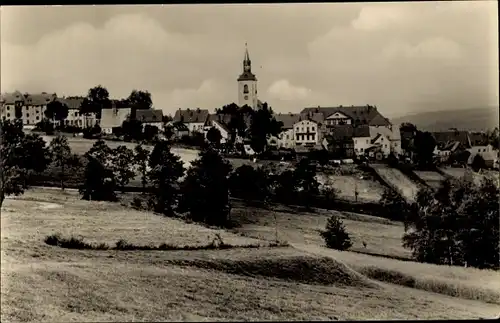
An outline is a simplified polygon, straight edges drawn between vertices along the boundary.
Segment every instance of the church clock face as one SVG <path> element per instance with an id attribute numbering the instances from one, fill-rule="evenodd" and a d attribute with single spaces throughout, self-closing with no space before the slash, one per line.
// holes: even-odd
<path id="1" fill-rule="evenodd" d="M 244 97 L 245 100 L 248 100 L 248 96 L 246 94 Z"/>

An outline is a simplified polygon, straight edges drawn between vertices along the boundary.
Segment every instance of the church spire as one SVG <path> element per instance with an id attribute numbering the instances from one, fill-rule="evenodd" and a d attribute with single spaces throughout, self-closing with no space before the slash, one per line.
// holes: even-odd
<path id="1" fill-rule="evenodd" d="M 244 72 L 251 72 L 251 62 L 248 51 L 247 43 L 245 41 L 245 53 L 243 63 L 243 68 Z"/>
<path id="2" fill-rule="evenodd" d="M 244 61 L 246 61 L 250 62 L 249 54 L 248 51 L 247 42 L 245 42 L 245 54 Z"/>

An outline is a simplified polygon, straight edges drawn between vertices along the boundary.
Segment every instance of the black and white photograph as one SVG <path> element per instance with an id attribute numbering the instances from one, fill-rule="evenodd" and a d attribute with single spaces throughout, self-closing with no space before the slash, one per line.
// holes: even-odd
<path id="1" fill-rule="evenodd" d="M 0 7 L 0 116 L 1 322 L 326 321 L 500 319 L 499 34 L 497 1 L 418 1 L 299 3 L 208 3 L 113 5 L 9 5 Z"/>

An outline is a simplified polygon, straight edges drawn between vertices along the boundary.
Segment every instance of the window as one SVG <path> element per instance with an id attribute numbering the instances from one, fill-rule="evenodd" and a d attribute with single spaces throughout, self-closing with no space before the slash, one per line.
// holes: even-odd
<path id="1" fill-rule="evenodd" d="M 315 127 L 312 127 L 312 131 L 314 132 L 315 131 Z"/>
<path id="2" fill-rule="evenodd" d="M 354 139 L 354 144 L 357 144 L 357 139 Z"/>
<path id="3" fill-rule="evenodd" d="M 385 144 L 385 148 L 387 148 L 387 144 Z"/>
<path id="4" fill-rule="evenodd" d="M 315 134 L 312 134 L 312 140 L 315 141 L 316 139 L 315 138 Z"/>
<path id="5" fill-rule="evenodd" d="M 243 89 L 243 93 L 245 93 L 245 94 L 249 93 L 248 86 L 249 85 L 245 84 Z"/>
<path id="6" fill-rule="evenodd" d="M 7 113 L 7 117 L 9 118 L 10 117 L 10 113 Z"/>
<path id="7" fill-rule="evenodd" d="M 41 112 L 38 110 L 37 109 L 36 114 L 39 114 Z"/>
<path id="8" fill-rule="evenodd" d="M 366 140 L 366 144 L 369 144 L 369 140 Z"/>
<path id="9" fill-rule="evenodd" d="M 11 110 L 10 109 L 10 106 L 7 106 L 7 111 Z"/>
<path id="10" fill-rule="evenodd" d="M 309 132 L 309 128 L 308 126 L 306 132 Z"/>
<path id="11" fill-rule="evenodd" d="M 363 152 L 364 149 L 362 148 L 360 148 L 360 152 Z"/>
<path id="12" fill-rule="evenodd" d="M 26 117 L 29 117 L 29 113 L 28 114 L 27 112 Z"/>
<path id="13" fill-rule="evenodd" d="M 36 116 L 36 120 L 39 120 L 41 118 L 38 116 Z"/>
<path id="14" fill-rule="evenodd" d="M 29 125 L 30 124 L 28 119 L 27 121 L 26 119 L 26 124 Z"/>

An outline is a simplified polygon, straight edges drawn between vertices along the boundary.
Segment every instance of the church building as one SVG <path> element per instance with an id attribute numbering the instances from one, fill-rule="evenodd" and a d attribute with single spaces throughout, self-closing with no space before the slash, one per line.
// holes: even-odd
<path id="1" fill-rule="evenodd" d="M 237 78 L 238 84 L 238 105 L 241 107 L 247 105 L 253 108 L 253 109 L 257 109 L 259 104 L 257 93 L 257 80 L 256 76 L 252 73 L 251 66 L 251 62 L 248 51 L 248 49 L 246 46 L 245 53 L 243 63 L 243 73 Z"/>

